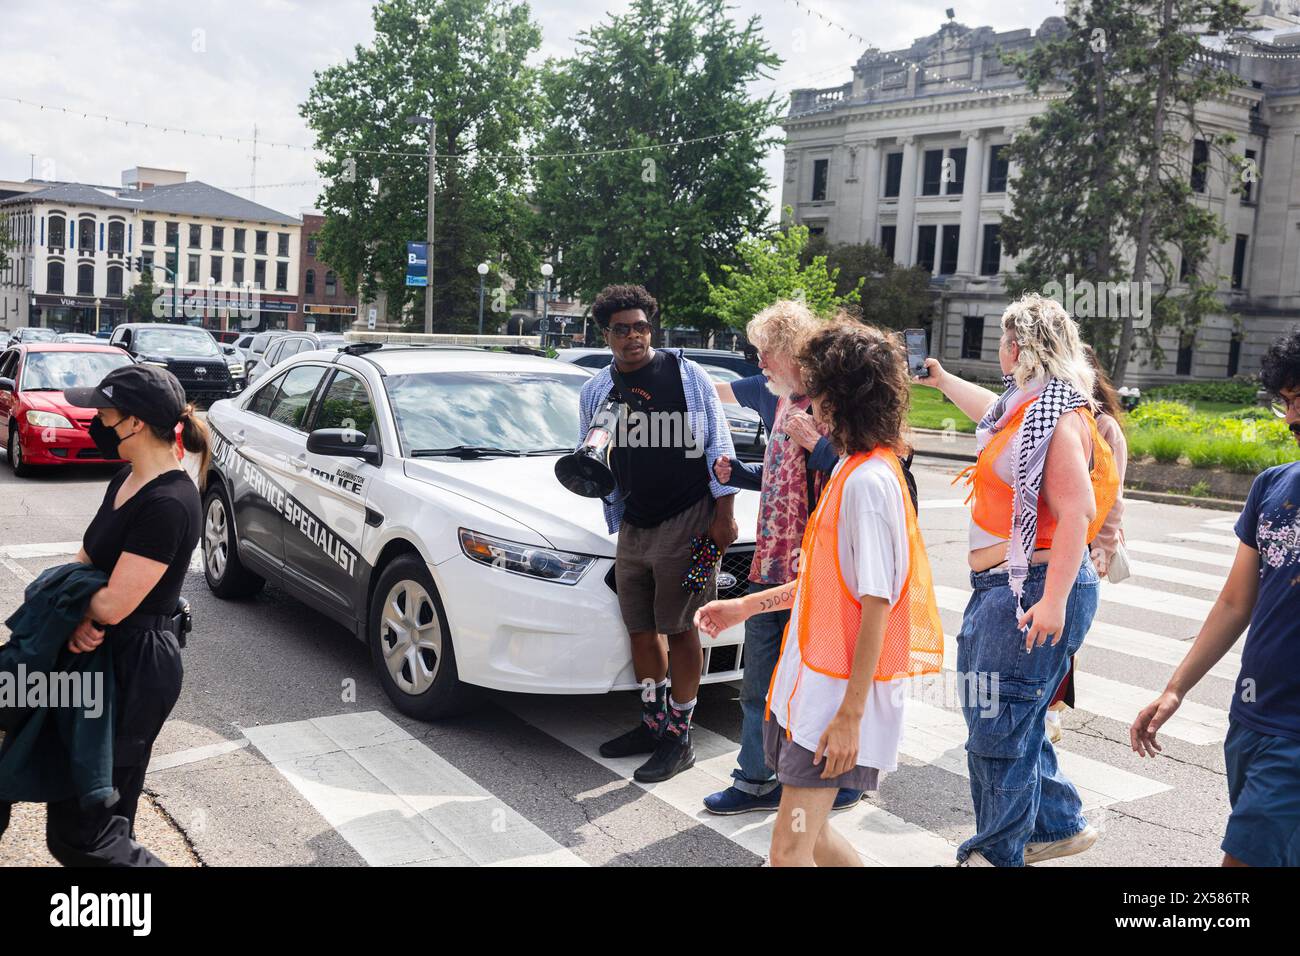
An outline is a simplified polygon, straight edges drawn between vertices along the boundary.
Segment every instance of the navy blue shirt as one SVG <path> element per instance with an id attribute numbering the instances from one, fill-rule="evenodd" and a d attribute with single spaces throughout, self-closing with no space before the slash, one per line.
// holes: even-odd
<path id="1" fill-rule="evenodd" d="M 1300 602 L 1300 461 L 1267 469 L 1256 478 L 1234 530 L 1240 540 L 1260 553 L 1260 574 L 1258 595 L 1242 655 L 1242 666 L 1230 710 L 1231 718 L 1262 734 L 1300 739 Z"/>

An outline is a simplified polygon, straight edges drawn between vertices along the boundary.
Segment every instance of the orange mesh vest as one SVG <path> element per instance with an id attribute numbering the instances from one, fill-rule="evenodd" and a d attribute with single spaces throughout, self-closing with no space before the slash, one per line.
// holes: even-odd
<path id="1" fill-rule="evenodd" d="M 975 464 L 965 469 L 958 478 L 965 476 L 971 491 L 968 501 L 973 497 L 972 518 L 979 527 L 998 537 L 1007 537 L 1012 529 L 1013 489 L 995 472 L 995 462 L 1018 431 L 1028 407 L 1034 403 L 1035 398 L 1021 407 L 1007 424 L 994 435 L 980 453 Z M 1087 541 L 1091 542 L 1099 531 L 1117 498 L 1119 490 L 1118 472 L 1112 450 L 1097 430 L 1095 418 L 1090 410 L 1083 408 L 1074 410 L 1085 416 L 1093 442 L 1093 465 L 1090 476 L 1097 511 L 1087 530 Z M 1058 521 L 1046 507 L 1040 494 L 1035 548 L 1050 548 Z"/>
<path id="2" fill-rule="evenodd" d="M 903 676 L 938 673 L 943 663 L 943 637 L 928 558 L 899 460 L 891 450 L 879 447 L 872 452 L 853 455 L 837 473 L 823 493 L 805 529 L 797 581 L 799 600 L 797 637 L 803 664 L 820 673 L 843 679 L 849 678 L 861 620 L 861 602 L 845 585 L 839 558 L 839 515 L 844 486 L 852 471 L 877 454 L 888 463 L 898 482 L 904 501 L 909 553 L 909 572 L 898 601 L 890 608 L 880 655 L 874 675 L 876 681 L 888 681 Z M 790 633 L 788 624 L 781 648 Z"/>

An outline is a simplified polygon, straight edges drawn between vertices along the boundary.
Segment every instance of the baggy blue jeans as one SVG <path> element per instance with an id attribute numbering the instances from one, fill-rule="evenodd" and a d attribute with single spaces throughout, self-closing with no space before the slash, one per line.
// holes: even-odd
<path id="1" fill-rule="evenodd" d="M 1068 598 L 1062 639 L 1053 647 L 1049 642 L 1026 653 L 1023 633 L 1017 625 L 1016 603 L 1006 571 L 971 573 L 972 592 L 958 637 L 957 669 L 960 679 L 963 715 L 968 729 L 967 756 L 977 833 L 958 848 L 959 862 L 978 849 L 995 866 L 1022 866 L 1025 847 L 1028 842 L 1052 842 L 1073 836 L 1087 826 L 1078 792 L 1059 769 L 1054 748 L 1046 736 L 1044 717 L 1054 692 L 1069 669 L 1069 660 L 1082 644 L 1097 610 L 1099 579 L 1090 561 L 1084 560 Z M 1035 565 L 1030 567 L 1021 604 L 1027 610 L 1043 597 L 1047 565 Z"/>
<path id="2" fill-rule="evenodd" d="M 767 693 L 778 658 L 784 629 L 790 618 L 790 610 L 758 613 L 746 620 L 743 659 L 744 673 L 740 696 L 742 712 L 741 744 L 737 767 L 732 773 L 734 787 L 749 794 L 761 796 L 776 788 L 778 784 L 774 773 L 766 764 L 763 742 L 763 725 Z M 773 585 L 751 583 L 750 593 L 770 589 Z"/>

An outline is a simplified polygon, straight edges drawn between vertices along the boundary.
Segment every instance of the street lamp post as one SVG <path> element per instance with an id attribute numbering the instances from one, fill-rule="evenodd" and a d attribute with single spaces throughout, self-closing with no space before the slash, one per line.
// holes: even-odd
<path id="1" fill-rule="evenodd" d="M 419 115 L 413 115 L 406 118 L 407 123 L 415 125 L 427 125 L 429 130 L 427 201 L 426 245 L 425 328 L 425 334 L 431 334 L 433 330 L 433 308 L 432 287 L 434 251 L 435 191 L 436 145 L 436 122 L 435 118 Z"/>
<path id="2" fill-rule="evenodd" d="M 478 322 L 478 335 L 483 336 L 485 280 L 490 268 L 487 262 L 482 262 L 477 266 L 477 270 L 479 277 L 479 299 Z"/>
<path id="3" fill-rule="evenodd" d="M 543 290 L 543 316 L 539 327 L 541 332 L 542 348 L 546 348 L 546 339 L 549 332 L 549 313 L 550 281 L 553 274 L 553 266 L 548 262 L 543 262 L 540 270 L 544 279 Z"/>
<path id="4" fill-rule="evenodd" d="M 95 316 L 94 331 L 98 332 L 100 328 L 100 312 L 102 301 L 100 297 L 96 297 L 94 301 L 95 311 Z"/>

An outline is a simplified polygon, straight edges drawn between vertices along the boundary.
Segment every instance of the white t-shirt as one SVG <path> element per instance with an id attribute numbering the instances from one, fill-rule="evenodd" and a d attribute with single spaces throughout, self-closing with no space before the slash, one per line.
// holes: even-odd
<path id="1" fill-rule="evenodd" d="M 908 576 L 909 554 L 902 488 L 886 460 L 875 457 L 860 465 L 845 482 L 839 520 L 840 565 L 848 590 L 856 595 L 888 598 L 891 608 L 898 600 Z M 802 662 L 797 635 L 804 594 L 800 591 L 796 596 L 788 637 L 778 663 L 770 699 L 771 715 L 784 728 L 790 728 L 795 742 L 813 752 L 844 699 L 848 680 L 831 677 L 808 668 Z M 886 682 L 872 680 L 860 729 L 857 764 L 887 771 L 895 770 L 904 721 L 904 701 L 911 678 L 905 677 Z M 843 468 L 845 459 L 841 459 L 832 476 Z"/>

